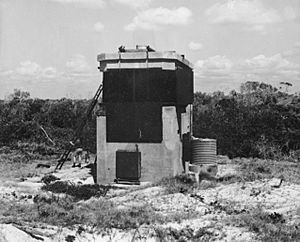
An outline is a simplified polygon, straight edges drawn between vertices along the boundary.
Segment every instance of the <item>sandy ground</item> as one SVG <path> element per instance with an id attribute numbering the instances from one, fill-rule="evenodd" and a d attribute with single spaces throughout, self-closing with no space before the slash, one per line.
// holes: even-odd
<path id="1" fill-rule="evenodd" d="M 171 194 L 165 194 L 164 189 L 158 186 L 149 186 L 149 184 L 144 184 L 141 186 L 125 186 L 120 185 L 118 189 L 110 190 L 106 198 L 115 203 L 117 207 L 121 208 L 141 206 L 147 205 L 151 206 L 158 212 L 165 215 L 173 215 L 177 213 L 184 213 L 191 216 L 179 222 L 167 223 L 163 225 L 159 225 L 163 228 L 186 229 L 190 228 L 196 230 L 200 228 L 206 228 L 213 239 L 207 241 L 256 241 L 255 235 L 244 228 L 234 226 L 226 222 L 229 216 L 226 212 L 216 208 L 216 203 L 219 207 L 226 206 L 233 206 L 237 212 L 249 208 L 262 207 L 266 210 L 272 212 L 277 212 L 283 214 L 290 223 L 300 221 L 300 185 L 292 184 L 284 182 L 278 187 L 280 180 L 276 179 L 251 182 L 240 182 L 229 184 L 219 184 L 215 187 L 203 190 L 195 188 L 192 193 L 186 194 L 179 193 Z M 160 241 L 156 235 L 155 229 L 158 225 L 153 225 L 141 226 L 138 230 L 122 231 L 115 229 L 106 234 L 101 234 L 88 232 L 84 232 L 79 235 L 76 229 L 61 228 L 53 226 L 48 226 L 41 228 L 35 228 L 35 232 L 39 230 L 49 236 L 39 236 L 40 239 L 34 238 L 21 230 L 13 224 L 0 224 L 0 242 L 35 241 L 66 241 L 67 236 L 71 236 L 74 240 L 79 242 L 88 241 Z M 42 185 L 41 180 L 42 175 L 21 181 L 15 180 L 0 181 L 0 199 L 7 201 L 14 200 L 32 204 L 34 195 L 38 193 Z M 54 175 L 63 180 L 81 184 L 92 184 L 93 180 L 87 168 L 71 168 L 68 163 L 63 169 L 54 173 Z M 237 173 L 237 166 L 226 161 L 219 165 L 218 177 Z M 41 168 L 46 170 L 42 174 L 52 172 L 54 168 Z M 209 183 L 210 181 L 202 181 Z"/>

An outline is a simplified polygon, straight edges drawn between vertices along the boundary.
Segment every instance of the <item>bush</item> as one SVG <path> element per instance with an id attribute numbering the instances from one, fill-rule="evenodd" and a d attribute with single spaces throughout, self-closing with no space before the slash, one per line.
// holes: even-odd
<path id="1" fill-rule="evenodd" d="M 112 203 L 102 203 L 101 208 L 97 209 L 96 216 L 96 221 L 97 227 L 102 228 L 116 228 L 125 230 L 126 229 L 132 229 L 137 228 L 144 224 L 149 225 L 157 223 L 162 223 L 165 219 L 163 216 L 159 215 L 149 206 L 134 207 L 121 209 L 117 209 Z"/>
<path id="2" fill-rule="evenodd" d="M 278 241 L 279 242 L 283 241 L 292 242 L 300 240 L 300 231 L 298 227 L 300 224 L 289 225 L 285 223 L 284 217 L 280 214 L 275 212 L 271 213 L 264 212 L 261 208 L 257 208 L 247 213 L 244 213 L 235 217 L 234 222 L 235 226 L 247 227 L 251 231 L 257 234 L 261 241 L 270 242 L 274 242 Z"/>
<path id="3" fill-rule="evenodd" d="M 283 154 L 281 151 L 281 147 L 278 145 L 276 145 L 269 141 L 263 136 L 256 142 L 256 147 L 255 147 L 258 153 L 258 156 L 264 159 L 271 159 L 280 160 L 283 158 Z"/>
<path id="4" fill-rule="evenodd" d="M 266 179 L 270 179 L 275 178 L 282 179 L 285 181 L 297 184 L 300 184 L 300 167 L 299 163 L 294 163 L 283 161 L 266 160 L 262 160 L 257 158 L 251 159 L 247 159 L 241 158 L 243 159 L 234 158 L 233 162 L 239 165 L 239 174 L 233 177 L 229 177 L 230 182 L 245 181 L 252 181 Z M 226 178 L 222 179 L 226 182 Z"/>
<path id="5" fill-rule="evenodd" d="M 241 86 L 241 92 L 232 91 L 228 96 L 221 92 L 216 92 L 212 94 L 200 93 L 195 93 L 193 107 L 193 132 L 195 136 L 206 138 L 216 138 L 218 142 L 218 153 L 227 155 L 231 158 L 236 157 L 246 157 L 275 158 L 287 155 L 300 148 L 300 94 L 289 94 L 280 91 L 268 84 L 255 82 L 247 82 Z M 59 100 L 49 100 L 31 99 L 28 93 L 16 90 L 9 100 L 0 102 L 0 145 L 9 146 L 19 141 L 30 143 L 45 143 L 45 146 L 39 146 L 37 152 L 42 155 L 57 152 L 48 147 L 47 139 L 40 129 L 40 123 L 57 145 L 57 150 L 65 147 L 71 139 L 80 121 L 84 116 L 89 100 L 73 100 L 64 98 Z M 80 138 L 83 148 L 95 153 L 96 147 L 96 115 L 92 113 Z"/>
<path id="6" fill-rule="evenodd" d="M 71 226 L 77 224 L 89 224 L 89 225 L 93 224 L 93 220 L 90 218 L 91 214 L 83 212 L 81 208 L 76 202 L 73 197 L 69 196 L 60 196 L 45 194 L 40 194 L 34 197 L 34 204 L 32 207 L 33 213 L 35 214 L 31 221 L 43 222 L 49 224 L 63 226 Z"/>
<path id="7" fill-rule="evenodd" d="M 17 150 L 22 150 L 23 152 L 27 152 L 27 153 L 40 155 L 44 156 L 48 155 L 49 156 L 57 154 L 58 152 L 57 148 L 55 148 L 52 146 L 47 145 L 45 142 L 39 142 L 41 143 L 33 142 L 19 142 L 12 144 L 12 147 Z"/>
<path id="8" fill-rule="evenodd" d="M 43 182 L 47 185 L 48 185 L 53 182 L 59 180 L 61 180 L 52 174 L 47 174 L 49 175 L 45 175 L 41 180 Z"/>
<path id="9" fill-rule="evenodd" d="M 179 241 L 183 242 L 190 241 L 209 241 L 213 240 L 215 236 L 212 227 L 202 227 L 197 230 L 195 230 L 189 227 L 178 229 L 170 227 L 166 228 L 155 228 L 156 235 L 157 235 L 161 242 L 162 241 Z"/>
<path id="10" fill-rule="evenodd" d="M 5 145 L 10 146 L 20 141 L 27 143 L 44 143 L 45 145 L 38 146 L 37 153 L 44 155 L 50 155 L 56 152 L 58 148 L 63 148 L 68 144 L 77 128 L 77 126 L 85 115 L 89 100 L 73 100 L 64 98 L 59 100 L 51 100 L 31 99 L 29 93 L 16 90 L 7 101 L 0 100 L 0 145 Z M 85 128 L 80 138 L 83 148 L 88 149 L 92 152 L 95 152 L 96 142 L 96 116 L 93 114 L 89 119 Z M 58 147 L 54 150 L 49 148 L 48 144 L 51 144 L 40 128 L 40 124 L 47 132 L 53 141 L 54 140 Z"/>
<path id="11" fill-rule="evenodd" d="M 50 183 L 43 185 L 41 189 L 45 191 L 50 191 L 56 193 L 62 193 L 67 194 L 72 196 L 77 200 L 86 200 L 92 197 L 96 197 L 105 196 L 107 192 L 111 187 L 102 185 L 96 184 L 77 185 L 73 183 L 64 181 L 55 181 L 57 182 Z"/>
<path id="12" fill-rule="evenodd" d="M 6 221 L 6 223 L 13 222 L 33 222 L 44 223 L 59 226 L 64 226 L 68 227 L 79 224 L 98 228 L 103 231 L 103 230 L 115 228 L 124 230 L 137 228 L 144 224 L 150 225 L 157 223 L 162 223 L 169 219 L 156 213 L 151 206 L 146 206 L 118 209 L 112 202 L 102 199 L 93 200 L 85 203 L 76 203 L 76 199 L 71 196 L 59 196 L 45 193 L 46 194 L 40 194 L 34 197 L 34 204 L 28 204 L 12 202 L 3 202 L 0 206 L 0 213 L 1 217 L 0 222 Z"/>
<path id="13" fill-rule="evenodd" d="M 195 93 L 193 107 L 193 132 L 195 136 L 206 138 L 216 138 L 218 142 L 218 153 L 227 155 L 231 158 L 236 157 L 242 157 L 279 158 L 293 150 L 300 149 L 300 104 L 300 98 L 299 94 L 290 94 L 281 92 L 267 84 L 255 82 L 246 82 L 241 88 L 241 92 L 234 91 L 227 95 L 220 92 L 216 92 L 212 94 L 200 93 Z"/>
<path id="14" fill-rule="evenodd" d="M 190 176 L 184 175 L 178 175 L 174 177 L 168 177 L 164 178 L 156 184 L 165 188 L 167 194 L 180 193 L 185 193 L 189 192 L 194 188 L 196 183 L 195 182 Z"/>

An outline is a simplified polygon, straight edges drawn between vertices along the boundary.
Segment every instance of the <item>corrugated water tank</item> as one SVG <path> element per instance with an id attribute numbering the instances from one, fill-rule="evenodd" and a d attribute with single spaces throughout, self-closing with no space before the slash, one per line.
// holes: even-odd
<path id="1" fill-rule="evenodd" d="M 214 139 L 207 139 L 197 138 L 192 140 L 192 163 L 195 164 L 199 165 L 208 164 L 216 164 L 216 140 Z"/>
<path id="2" fill-rule="evenodd" d="M 215 139 L 209 139 L 194 138 L 191 142 L 191 154 L 192 158 L 191 163 L 200 167 L 203 172 L 209 174 L 214 177 L 217 173 L 216 153 L 217 147 L 217 143 Z"/>

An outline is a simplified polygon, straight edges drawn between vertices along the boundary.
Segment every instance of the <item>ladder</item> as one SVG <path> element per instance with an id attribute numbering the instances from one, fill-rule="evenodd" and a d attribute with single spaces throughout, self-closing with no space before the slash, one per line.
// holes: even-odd
<path id="1" fill-rule="evenodd" d="M 100 85 L 90 103 L 87 110 L 85 115 L 80 122 L 78 126 L 72 139 L 66 147 L 64 152 L 59 159 L 57 164 L 55 170 L 60 169 L 61 169 L 67 159 L 69 155 L 73 149 L 75 143 L 81 135 L 84 127 L 85 127 L 86 124 L 88 119 L 92 112 L 103 90 L 103 84 L 100 84 Z"/>

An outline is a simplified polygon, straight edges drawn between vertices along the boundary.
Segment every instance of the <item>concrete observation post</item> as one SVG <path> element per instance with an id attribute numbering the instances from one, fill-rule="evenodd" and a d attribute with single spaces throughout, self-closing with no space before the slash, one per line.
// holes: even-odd
<path id="1" fill-rule="evenodd" d="M 171 176 L 182 173 L 184 169 L 184 161 L 190 160 L 189 143 L 191 137 L 192 123 L 193 81 L 193 72 L 191 63 L 174 51 L 165 51 L 161 52 L 155 51 L 148 46 L 142 47 L 137 46 L 136 49 L 127 49 L 120 47 L 118 52 L 98 54 L 99 70 L 103 72 L 103 105 L 105 112 L 97 118 L 97 183 L 125 182 L 156 181 L 164 177 Z"/>

